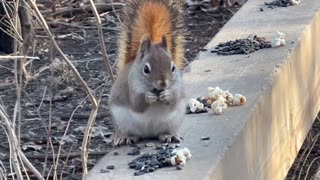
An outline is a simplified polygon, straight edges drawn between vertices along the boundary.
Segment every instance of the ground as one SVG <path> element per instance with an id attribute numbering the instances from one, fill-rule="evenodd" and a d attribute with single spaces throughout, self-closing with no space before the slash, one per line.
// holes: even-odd
<path id="1" fill-rule="evenodd" d="M 52 155 L 46 160 L 46 152 L 52 154 L 52 148 L 56 154 L 61 144 L 61 152 L 58 169 L 60 179 L 81 179 L 81 165 L 80 150 L 83 134 L 91 109 L 90 101 L 85 98 L 85 94 L 67 68 L 61 63 L 61 59 L 56 52 L 49 53 L 50 45 L 43 29 L 37 28 L 36 36 L 35 56 L 39 56 L 41 60 L 34 60 L 27 68 L 28 72 L 35 74 L 39 73 L 35 78 L 29 81 L 23 89 L 21 100 L 22 104 L 21 141 L 23 150 L 32 163 L 43 173 L 47 175 L 52 167 Z M 91 13 L 79 13 L 69 17 L 58 18 L 60 23 L 53 23 L 52 18 L 50 25 L 52 31 L 55 35 L 59 45 L 63 51 L 72 61 L 84 79 L 97 97 L 101 97 L 101 103 L 93 134 L 89 148 L 90 152 L 89 167 L 93 166 L 101 156 L 108 152 L 112 148 L 110 137 L 112 129 L 111 119 L 107 103 L 111 83 L 106 81 L 106 69 L 102 61 L 95 22 Z M 240 7 L 233 7 L 229 9 L 222 8 L 212 11 L 206 11 L 198 5 L 188 9 L 186 20 L 187 36 L 186 57 L 188 62 L 192 61 L 196 55 L 232 16 Z M 14 81 L 13 66 L 12 62 L 0 62 L 0 102 L 5 105 L 11 120 L 16 100 L 16 91 Z M 115 61 L 117 50 L 118 19 L 113 12 L 107 12 L 103 17 L 104 36 L 107 52 L 113 65 Z M 297 179 L 300 169 L 304 178 L 308 167 L 312 160 L 320 155 L 320 142 L 318 138 L 303 168 L 297 166 L 304 150 L 311 146 L 307 139 L 288 175 L 286 179 Z M 0 128 L 0 160 L 6 168 L 7 174 L 9 171 L 9 151 L 7 138 L 5 132 Z M 320 129 L 320 123 L 317 119 L 308 137 L 314 137 Z M 313 174 L 320 161 L 314 162 L 309 174 Z M 51 139 L 52 147 L 48 145 L 48 135 Z M 53 98 L 50 105 L 50 94 Z"/>

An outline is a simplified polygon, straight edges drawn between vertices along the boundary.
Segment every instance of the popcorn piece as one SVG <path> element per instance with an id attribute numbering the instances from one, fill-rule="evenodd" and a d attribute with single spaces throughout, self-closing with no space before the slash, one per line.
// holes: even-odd
<path id="1" fill-rule="evenodd" d="M 191 152 L 188 148 L 184 148 L 183 151 L 184 156 L 188 159 L 190 159 L 192 155 L 191 156 Z"/>
<path id="2" fill-rule="evenodd" d="M 226 102 L 227 104 L 231 104 L 232 102 L 234 97 L 233 96 L 231 93 L 227 92 L 226 95 L 225 100 L 226 98 Z"/>
<path id="3" fill-rule="evenodd" d="M 177 166 L 176 160 L 176 156 L 174 156 L 170 158 L 170 161 L 171 165 L 175 166 L 176 164 Z"/>
<path id="4" fill-rule="evenodd" d="M 223 109 L 226 109 L 227 108 L 226 99 L 225 99 L 221 97 L 219 97 L 216 101 L 211 104 L 211 109 L 213 109 L 215 114 L 221 114 Z"/>
<path id="5" fill-rule="evenodd" d="M 199 102 L 198 100 L 197 102 L 197 100 L 193 98 L 189 100 L 188 106 L 190 107 L 190 111 L 194 113 L 195 112 L 198 110 L 200 110 L 204 108 L 204 104 Z"/>
<path id="6" fill-rule="evenodd" d="M 233 102 L 232 100 L 232 105 L 242 105 L 246 103 L 246 97 L 240 94 L 236 94 L 234 97 Z"/>
<path id="7" fill-rule="evenodd" d="M 222 114 L 222 109 L 224 109 L 220 106 L 218 106 L 218 107 L 214 109 L 214 114 L 218 115 Z"/>
<path id="8" fill-rule="evenodd" d="M 186 164 L 187 159 L 190 159 L 191 155 L 191 153 L 189 149 L 187 148 L 182 148 L 184 149 L 175 150 L 174 149 L 172 153 L 175 154 L 170 160 L 171 164 L 175 166 L 176 165 L 178 165 L 182 167 L 183 166 Z"/>
<path id="9" fill-rule="evenodd" d="M 291 0 L 291 4 L 293 5 L 297 5 L 300 4 L 301 1 L 299 0 Z"/>
<path id="10" fill-rule="evenodd" d="M 219 87 L 214 87 L 216 88 L 209 87 L 208 90 L 208 97 L 211 98 L 217 99 L 218 97 L 223 95 L 224 94 L 223 90 Z"/>
<path id="11" fill-rule="evenodd" d="M 277 31 L 277 33 L 275 37 L 271 42 L 271 46 L 274 47 L 285 46 L 286 44 L 286 42 L 284 38 L 285 38 L 285 34 L 281 32 Z"/>

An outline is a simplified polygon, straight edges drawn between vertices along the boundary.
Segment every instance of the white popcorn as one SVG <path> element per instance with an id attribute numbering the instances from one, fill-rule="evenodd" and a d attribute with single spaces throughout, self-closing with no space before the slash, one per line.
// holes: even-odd
<path id="1" fill-rule="evenodd" d="M 234 97 L 232 104 L 233 105 L 242 105 L 246 103 L 246 97 L 240 94 L 236 94 Z"/>
<path id="2" fill-rule="evenodd" d="M 194 113 L 195 112 L 198 110 L 200 110 L 204 108 L 204 104 L 202 103 L 201 103 L 195 99 L 193 98 L 192 97 L 189 101 L 188 106 L 190 107 L 190 111 Z"/>
<path id="3" fill-rule="evenodd" d="M 220 106 L 216 107 L 214 110 L 214 114 L 218 115 L 222 114 L 223 108 Z"/>
<path id="4" fill-rule="evenodd" d="M 274 47 L 285 46 L 286 44 L 286 42 L 284 38 L 285 38 L 285 34 L 281 32 L 277 31 L 277 33 L 275 37 L 271 42 L 271 46 Z"/>
<path id="5" fill-rule="evenodd" d="M 296 5 L 300 4 L 300 0 L 291 0 L 292 5 Z"/>
<path id="6" fill-rule="evenodd" d="M 187 159 L 190 159 L 191 157 L 191 153 L 189 149 L 188 148 L 184 148 L 182 149 L 176 150 L 176 149 L 171 152 L 176 155 L 172 156 L 174 157 L 171 157 L 170 161 L 172 165 L 176 165 L 183 166 L 186 164 Z"/>
<path id="7" fill-rule="evenodd" d="M 231 104 L 233 100 L 234 97 L 233 96 L 231 93 L 227 92 L 226 95 L 225 100 L 226 98 L 226 103 Z"/>
<path id="8" fill-rule="evenodd" d="M 227 108 L 226 99 L 222 98 L 224 97 L 219 97 L 218 99 L 211 104 L 211 109 L 213 109 L 215 115 L 216 114 L 218 115 L 222 113 L 223 109 L 226 109 Z"/>

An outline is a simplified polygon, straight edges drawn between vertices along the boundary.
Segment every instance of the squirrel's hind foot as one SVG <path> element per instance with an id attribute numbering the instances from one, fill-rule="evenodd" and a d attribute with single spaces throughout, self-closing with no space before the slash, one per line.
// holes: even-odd
<path id="1" fill-rule="evenodd" d="M 163 134 L 164 135 L 160 135 L 158 138 L 159 140 L 165 143 L 172 143 L 170 142 L 175 143 L 180 143 L 183 139 L 181 136 L 177 135 Z"/>
<path id="2" fill-rule="evenodd" d="M 123 145 L 127 145 L 134 144 L 138 142 L 140 138 L 136 136 L 122 136 L 120 137 L 114 137 L 113 140 L 113 145 L 116 146 Z"/>

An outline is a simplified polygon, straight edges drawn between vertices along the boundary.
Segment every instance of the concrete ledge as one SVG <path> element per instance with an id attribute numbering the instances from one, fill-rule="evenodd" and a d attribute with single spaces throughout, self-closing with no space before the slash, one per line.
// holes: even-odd
<path id="1" fill-rule="evenodd" d="M 121 179 L 125 180 L 132 179 L 149 179 L 158 180 L 182 179 L 186 180 L 203 179 L 249 180 L 266 179 L 283 179 L 295 158 L 300 147 L 316 115 L 320 109 L 320 42 L 320 0 L 303 0 L 300 5 L 286 8 L 267 9 L 263 12 L 258 11 L 263 2 L 258 0 L 249 0 L 246 4 L 222 29 L 206 47 L 211 48 L 221 42 L 233 39 L 246 37 L 251 33 L 271 39 L 277 30 L 285 33 L 287 43 L 285 47 L 260 50 L 250 55 L 228 56 L 217 56 L 208 52 L 203 52 L 199 54 L 198 60 L 193 62 L 190 71 L 184 75 L 188 97 L 197 97 L 206 93 L 208 86 L 219 86 L 223 89 L 228 89 L 232 92 L 237 92 L 247 96 L 247 105 L 229 108 L 220 116 L 209 114 L 187 115 L 182 130 L 185 141 L 180 146 L 189 148 L 194 155 L 181 172 L 171 169 L 162 169 L 146 175 L 134 177 L 133 171 L 128 169 L 127 163 L 134 158 L 126 155 L 128 147 L 116 149 L 121 155 L 114 157 L 112 152 L 108 154 L 93 168 L 85 179 L 90 180 Z M 114 164 L 117 168 L 109 173 L 101 174 L 100 169 L 110 164 Z M 200 141 L 201 136 L 211 136 L 210 141 Z"/>

